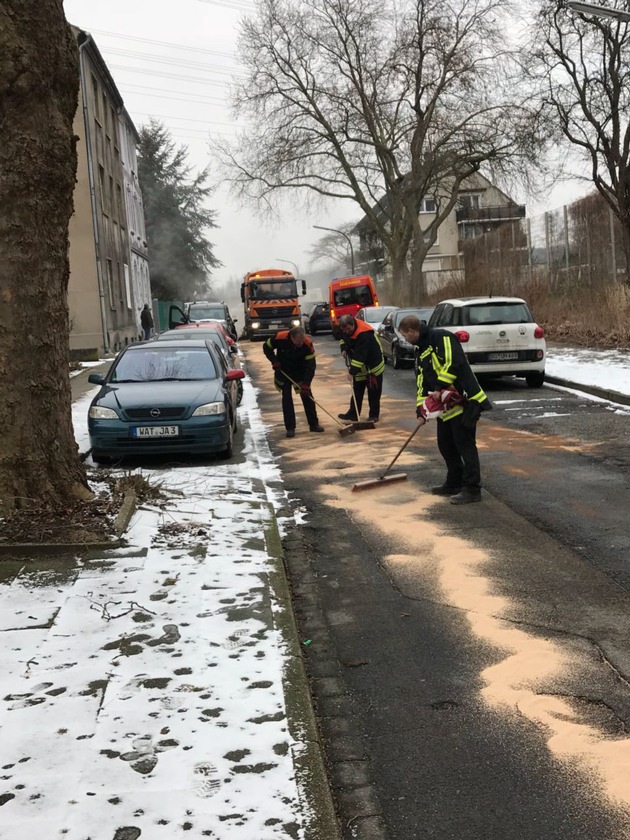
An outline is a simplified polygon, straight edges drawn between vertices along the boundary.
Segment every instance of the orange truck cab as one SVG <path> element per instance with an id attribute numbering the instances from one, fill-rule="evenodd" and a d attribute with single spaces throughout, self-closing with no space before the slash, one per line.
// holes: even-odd
<path id="1" fill-rule="evenodd" d="M 338 332 L 338 320 L 343 315 L 355 315 L 359 309 L 368 306 L 378 306 L 378 300 L 373 280 L 369 275 L 361 275 L 335 279 L 329 283 L 330 315 L 334 334 Z"/>
<path id="2" fill-rule="evenodd" d="M 301 283 L 301 295 L 306 294 L 306 284 L 304 280 L 298 281 L 292 273 L 279 269 L 263 269 L 246 274 L 241 285 L 241 296 L 244 306 L 244 334 L 251 340 L 273 336 L 280 330 L 302 325 L 299 301 L 298 283 Z"/>

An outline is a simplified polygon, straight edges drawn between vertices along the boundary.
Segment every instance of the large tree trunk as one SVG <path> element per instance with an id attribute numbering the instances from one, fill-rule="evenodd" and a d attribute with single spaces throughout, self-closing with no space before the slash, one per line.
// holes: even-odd
<path id="1" fill-rule="evenodd" d="M 56 508 L 87 492 L 87 483 L 74 438 L 71 419 L 71 397 L 68 370 L 69 323 L 67 293 L 69 272 L 68 253 L 68 223 L 72 212 L 77 153 L 71 124 L 77 107 L 79 74 L 76 42 L 65 19 L 61 0 L 3 0 L 0 6 L 0 428 L 0 512 L 31 506 Z"/>

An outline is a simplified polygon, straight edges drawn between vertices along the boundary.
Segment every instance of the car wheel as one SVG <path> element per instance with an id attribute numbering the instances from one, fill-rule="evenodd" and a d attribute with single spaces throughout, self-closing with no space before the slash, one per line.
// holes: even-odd
<path id="1" fill-rule="evenodd" d="M 542 372 L 532 372 L 525 375 L 526 382 L 528 386 L 534 388 L 539 388 L 543 386 L 544 380 L 544 371 Z"/>
<path id="2" fill-rule="evenodd" d="M 312 335 L 316 335 L 317 333 L 317 328 L 311 325 L 310 328 L 310 334 Z"/>
<path id="3" fill-rule="evenodd" d="M 240 405 L 242 400 L 243 394 L 243 387 L 242 380 L 237 380 L 237 405 Z"/>
<path id="4" fill-rule="evenodd" d="M 228 440 L 227 444 L 225 448 L 220 454 L 220 458 L 230 459 L 233 455 L 234 431 L 234 424 L 232 420 L 228 427 Z"/>
<path id="5" fill-rule="evenodd" d="M 394 369 L 399 369 L 401 366 L 401 362 L 398 355 L 397 351 L 395 347 L 393 347 L 392 350 L 392 365 Z"/>

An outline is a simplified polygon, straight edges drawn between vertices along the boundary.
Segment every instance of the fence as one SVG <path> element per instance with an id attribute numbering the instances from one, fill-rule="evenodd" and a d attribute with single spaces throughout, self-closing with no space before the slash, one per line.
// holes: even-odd
<path id="1" fill-rule="evenodd" d="M 505 224 L 489 233 L 463 244 L 464 282 L 468 293 L 491 293 L 518 294 L 536 282 L 543 282 L 556 291 L 593 289 L 626 281 L 627 275 L 622 233 L 619 223 L 603 200 L 595 194 L 570 205 L 536 216 Z"/>

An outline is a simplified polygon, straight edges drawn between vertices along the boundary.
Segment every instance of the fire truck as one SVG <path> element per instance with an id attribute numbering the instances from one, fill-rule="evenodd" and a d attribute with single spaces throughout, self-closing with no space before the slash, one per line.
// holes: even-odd
<path id="1" fill-rule="evenodd" d="M 298 296 L 306 294 L 306 284 L 304 280 L 298 281 L 292 273 L 284 270 L 270 268 L 247 273 L 241 285 L 241 296 L 244 306 L 244 335 L 251 340 L 263 339 L 274 335 L 280 330 L 302 325 L 300 308 Z M 298 292 L 298 283 L 301 283 L 301 292 Z"/>

